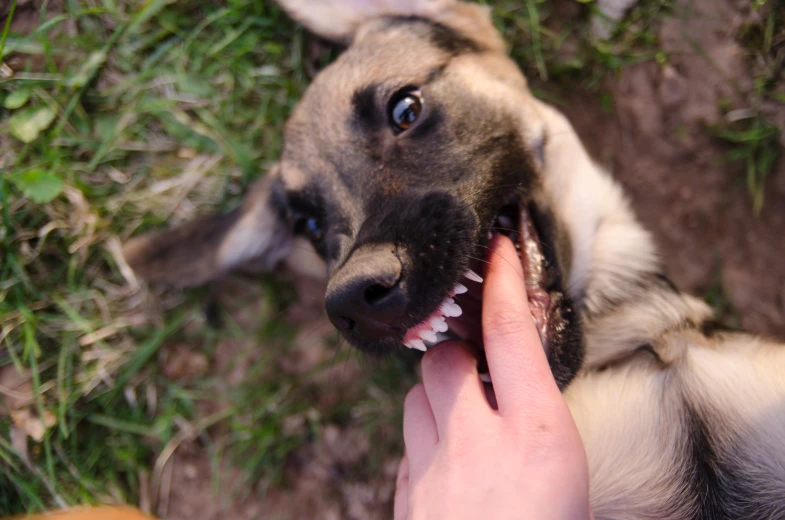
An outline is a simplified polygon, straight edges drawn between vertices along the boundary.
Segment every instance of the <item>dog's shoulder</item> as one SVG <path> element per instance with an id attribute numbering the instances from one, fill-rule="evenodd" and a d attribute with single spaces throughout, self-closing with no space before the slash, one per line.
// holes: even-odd
<path id="1" fill-rule="evenodd" d="M 658 345 L 643 347 L 627 358 L 598 369 L 584 371 L 566 391 L 565 396 L 581 433 L 589 460 L 595 518 L 781 518 L 785 513 L 785 446 L 781 439 L 785 428 L 785 345 L 738 333 L 723 333 L 707 336 L 697 327 L 683 327 L 668 331 L 658 339 Z"/>

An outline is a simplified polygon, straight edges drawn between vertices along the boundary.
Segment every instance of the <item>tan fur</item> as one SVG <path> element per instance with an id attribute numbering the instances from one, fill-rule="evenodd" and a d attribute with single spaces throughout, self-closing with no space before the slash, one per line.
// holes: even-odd
<path id="1" fill-rule="evenodd" d="M 729 450 L 741 450 L 746 457 L 738 457 L 739 471 L 758 475 L 760 489 L 769 490 L 771 504 L 785 501 L 785 347 L 740 334 L 709 340 L 687 324 L 704 322 L 712 316 L 708 305 L 690 296 L 649 290 L 619 309 L 586 323 L 587 357 L 584 371 L 564 393 L 582 436 L 590 464 L 592 506 L 595 518 L 694 518 L 696 505 L 686 501 L 674 500 L 682 506 L 670 511 L 661 507 L 687 491 L 670 473 L 682 465 L 687 434 L 683 421 L 685 401 L 712 417 L 711 432 Z M 651 270 L 658 264 L 651 237 L 638 225 L 617 185 L 590 159 L 565 119 L 552 109 L 544 108 L 546 132 L 560 136 L 549 141 L 546 164 L 551 168 L 550 188 L 559 194 L 564 207 L 562 214 L 577 244 L 571 288 L 576 293 L 615 295 L 635 290 L 628 284 L 641 271 Z M 654 353 L 636 351 L 639 346 L 649 343 Z"/>
<path id="2" fill-rule="evenodd" d="M 367 46 L 369 59 L 349 64 L 352 74 L 318 76 L 287 127 L 289 135 L 316 132 L 304 146 L 317 146 L 322 135 L 331 135 L 323 147 L 284 152 L 281 177 L 283 184 L 293 189 L 306 183 L 295 159 L 306 156 L 349 208 L 359 206 L 352 193 L 336 176 L 325 153 L 354 145 L 329 125 L 340 117 L 326 118 L 321 129 L 310 128 L 304 110 L 328 105 L 336 117 L 349 110 L 345 96 L 336 96 L 331 87 L 352 91 L 374 79 L 385 80 L 409 73 L 412 84 L 444 59 L 439 49 L 423 49 L 416 63 L 395 41 L 406 36 L 404 27 L 380 34 L 371 30 L 377 16 L 391 14 L 429 17 L 481 42 L 485 51 L 455 57 L 444 71 L 446 76 L 492 107 L 502 106 L 520 128 L 519 136 L 533 156 L 541 148 L 542 192 L 566 233 L 570 249 L 568 293 L 582 304 L 586 356 L 583 368 L 564 394 L 584 441 L 591 472 L 591 501 L 595 518 L 688 519 L 717 512 L 708 506 L 723 508 L 723 514 L 739 518 L 785 518 L 785 352 L 784 346 L 743 334 L 704 336 L 701 327 L 711 316 L 710 308 L 698 299 L 678 292 L 660 279 L 660 262 L 652 237 L 637 221 L 622 190 L 606 171 L 592 161 L 567 119 L 552 107 L 532 97 L 514 63 L 501 53 L 502 46 L 484 8 L 447 0 L 332 0 L 322 3 L 303 0 L 281 0 L 293 17 L 321 36 Z M 288 246 L 279 249 L 268 216 L 266 184 L 246 201 L 236 225 L 228 229 L 209 265 L 199 267 L 189 281 L 202 280 L 252 257 L 280 258 Z M 129 263 L 149 279 L 156 250 L 165 240 L 158 237 L 128 244 Z M 355 233 L 364 217 L 346 209 L 347 226 Z M 725 496 L 704 496 L 717 481 L 731 490 Z"/>

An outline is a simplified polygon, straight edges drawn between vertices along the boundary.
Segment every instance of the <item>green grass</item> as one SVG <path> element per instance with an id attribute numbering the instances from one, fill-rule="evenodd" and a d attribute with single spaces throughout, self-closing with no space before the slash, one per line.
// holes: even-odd
<path id="1" fill-rule="evenodd" d="M 401 453 L 400 410 L 405 392 L 415 382 L 415 357 L 397 357 L 379 361 L 361 360 L 362 374 L 334 403 L 322 404 L 320 394 L 339 391 L 317 377 L 335 367 L 357 362 L 357 353 L 335 346 L 335 355 L 303 374 L 281 376 L 280 362 L 290 351 L 293 331 L 277 319 L 290 301 L 287 283 L 264 278 L 235 304 L 259 310 L 254 326 L 241 326 L 226 312 L 222 329 L 210 328 L 203 316 L 208 290 L 150 293 L 132 283 L 118 258 L 118 245 L 133 234 L 238 204 L 243 190 L 279 156 L 283 123 L 308 84 L 308 63 L 329 59 L 334 53 L 313 57 L 307 50 L 307 36 L 268 0 L 181 1 L 153 0 L 50 0 L 34 26 L 20 34 L 4 24 L 0 48 L 0 371 L 0 391 L 8 394 L 2 374 L 20 374 L 34 397 L 24 405 L 33 423 L 46 427 L 40 440 L 18 438 L 20 420 L 10 420 L 10 404 L 0 401 L 0 515 L 84 502 L 140 502 L 146 482 L 160 482 L 162 465 L 180 443 L 195 441 L 217 461 L 231 459 L 250 482 L 282 483 L 282 470 L 291 452 L 318 439 L 318 432 L 328 423 L 366 428 L 375 448 L 352 476 L 359 479 L 376 471 L 386 455 Z M 587 24 L 592 5 L 579 6 L 576 19 L 563 24 L 550 2 L 501 0 L 492 2 L 497 23 L 534 86 L 579 86 L 601 92 L 603 80 L 635 62 L 667 59 L 658 48 L 653 29 L 657 19 L 669 13 L 670 1 L 646 0 L 631 13 L 609 41 L 592 41 Z M 166 376 L 165 361 L 176 345 L 185 345 L 212 364 L 225 342 L 244 342 L 247 362 L 244 379 L 224 392 L 222 405 L 214 410 L 215 388 L 226 383 L 210 371 L 203 377 L 179 379 Z M 754 139 L 742 145 L 759 165 L 763 139 Z"/>
<path id="2" fill-rule="evenodd" d="M 659 47 L 656 35 L 656 21 L 673 13 L 673 0 L 653 0 L 643 1 L 636 5 L 619 24 L 609 39 L 598 39 L 592 35 L 590 17 L 599 13 L 592 1 L 575 1 L 572 9 L 565 9 L 566 2 L 553 2 L 545 0 L 501 0 L 485 2 L 494 7 L 494 17 L 497 26 L 510 46 L 511 55 L 520 64 L 535 87 L 547 83 L 551 89 L 554 83 L 594 90 L 602 89 L 604 79 L 619 73 L 626 66 L 652 60 L 664 61 L 666 57 Z"/>
<path id="3" fill-rule="evenodd" d="M 186 334 L 187 327 L 202 320 L 198 296 L 165 295 L 155 325 L 144 325 L 146 306 L 139 293 L 127 285 L 117 261 L 116 244 L 133 233 L 202 212 L 234 205 L 247 184 L 262 173 L 279 152 L 282 124 L 305 87 L 303 32 L 269 3 L 254 1 L 174 5 L 170 2 L 69 2 L 41 17 L 40 26 L 30 34 L 7 34 L 2 52 L 3 59 L 14 59 L 16 74 L 0 83 L 4 140 L 0 191 L 3 219 L 0 301 L 0 365 L 14 364 L 32 382 L 34 415 L 57 418 L 40 442 L 27 441 L 27 461 L 5 441 L 1 446 L 0 512 L 8 513 L 87 501 L 139 501 L 139 473 L 152 468 L 161 451 L 188 431 L 188 438 L 199 438 L 215 421 L 230 424 L 230 451 L 239 458 L 254 447 L 257 455 L 246 458 L 255 475 L 274 479 L 289 451 L 303 441 L 299 436 L 281 435 L 282 420 L 305 407 L 296 381 L 284 381 L 270 373 L 275 363 L 262 358 L 250 370 L 264 382 L 239 386 L 224 413 L 206 416 L 198 412 L 199 404 L 210 400 L 210 381 L 179 383 L 163 378 L 158 361 L 168 341 L 187 342 L 206 352 L 222 335 L 205 329 Z M 283 342 L 281 330 L 234 332 L 257 335 L 260 343 Z M 12 421 L 2 412 L 2 439 L 8 439 Z M 237 418 L 252 417 L 256 430 Z M 155 405 L 140 396 L 155 392 Z M 184 199 L 191 211 L 180 214 Z M 264 411 L 274 402 L 276 413 Z"/>
<path id="4" fill-rule="evenodd" d="M 747 52 L 753 67 L 755 90 L 750 103 L 743 107 L 723 106 L 726 113 L 725 121 L 710 128 L 710 133 L 730 147 L 725 159 L 743 164 L 744 181 L 755 214 L 759 214 L 763 207 L 766 188 L 766 181 L 782 151 L 781 129 L 769 120 L 763 107 L 765 103 L 785 103 L 785 93 L 782 89 L 782 78 L 785 71 L 785 46 L 782 39 L 785 34 L 785 4 L 778 2 L 766 2 L 757 2 L 755 9 L 761 14 L 760 22 L 749 22 L 742 25 L 737 34 L 737 40 Z"/>

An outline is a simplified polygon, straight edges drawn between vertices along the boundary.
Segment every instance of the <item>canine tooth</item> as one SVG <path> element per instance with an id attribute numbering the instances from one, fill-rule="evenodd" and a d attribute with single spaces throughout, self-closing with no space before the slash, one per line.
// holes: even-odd
<path id="1" fill-rule="evenodd" d="M 468 290 L 465 286 L 459 283 L 454 287 L 453 291 L 455 295 L 463 294 L 467 292 Z"/>
<path id="2" fill-rule="evenodd" d="M 427 329 L 420 332 L 420 337 L 423 341 L 427 341 L 431 343 L 436 343 L 438 338 L 436 332 L 432 330 L 427 330 Z"/>
<path id="3" fill-rule="evenodd" d="M 483 383 L 492 383 L 491 378 L 489 373 L 482 373 L 478 375 L 480 379 Z"/>
<path id="4" fill-rule="evenodd" d="M 452 298 L 447 298 L 441 305 L 440 309 L 444 314 L 445 317 L 457 317 L 461 315 L 462 311 L 461 307 L 454 303 L 454 299 L 453 301 Z"/>
<path id="5" fill-rule="evenodd" d="M 447 332 L 448 328 L 449 328 L 444 317 L 438 317 L 431 319 L 430 324 L 434 331 L 441 333 Z"/>
<path id="6" fill-rule="evenodd" d="M 467 278 L 478 283 L 482 283 L 484 279 L 472 270 L 470 269 L 463 275 Z"/>
<path id="7" fill-rule="evenodd" d="M 410 348 L 419 350 L 425 352 L 427 351 L 427 348 L 424 342 L 420 339 L 413 339 L 406 343 L 406 346 Z"/>
<path id="8" fill-rule="evenodd" d="M 488 231 L 487 237 L 489 241 L 493 238 L 493 233 L 490 231 Z"/>

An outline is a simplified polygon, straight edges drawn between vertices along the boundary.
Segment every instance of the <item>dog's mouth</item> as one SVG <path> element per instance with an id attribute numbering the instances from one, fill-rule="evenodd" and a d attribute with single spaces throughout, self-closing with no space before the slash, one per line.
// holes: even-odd
<path id="1" fill-rule="evenodd" d="M 563 295 L 559 282 L 549 275 L 549 266 L 552 262 L 546 255 L 546 248 L 553 250 L 540 239 L 544 236 L 539 232 L 534 211 L 522 202 L 503 206 L 488 227 L 488 242 L 496 234 L 503 234 L 512 240 L 518 253 L 517 258 L 523 269 L 530 311 L 544 348 L 548 352 L 552 335 L 553 319 Z M 431 346 L 445 339 L 463 339 L 482 348 L 482 298 L 484 277 L 488 263 L 480 260 L 472 260 L 471 266 L 435 311 L 423 321 L 407 330 L 402 343 L 409 348 L 425 351 Z M 511 258 L 505 260 L 512 263 L 517 259 Z"/>

